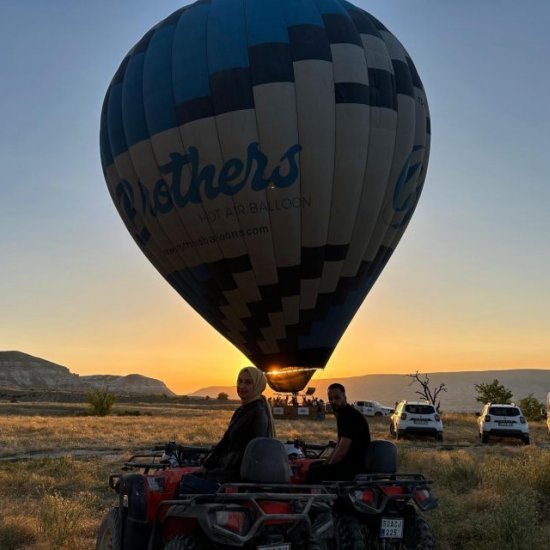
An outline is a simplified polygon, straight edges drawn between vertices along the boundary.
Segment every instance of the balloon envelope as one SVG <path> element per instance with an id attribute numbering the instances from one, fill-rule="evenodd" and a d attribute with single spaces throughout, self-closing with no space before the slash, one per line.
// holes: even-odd
<path id="1" fill-rule="evenodd" d="M 399 41 L 374 17 L 344 0 L 201 0 L 180 9 L 150 30 L 125 57 L 107 90 L 101 120 L 101 159 L 108 188 L 122 219 L 141 250 L 179 294 L 212 325 L 266 373 L 273 389 L 296 392 L 305 386 L 316 368 L 323 368 L 353 316 L 391 256 L 414 211 L 424 183 L 429 156 L 430 122 L 425 92 L 413 62 Z"/>

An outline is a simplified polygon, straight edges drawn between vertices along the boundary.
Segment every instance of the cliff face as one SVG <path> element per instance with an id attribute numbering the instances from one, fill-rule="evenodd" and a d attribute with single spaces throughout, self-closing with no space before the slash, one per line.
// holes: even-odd
<path id="1" fill-rule="evenodd" d="M 96 389 L 107 389 L 117 394 L 135 394 L 139 395 L 154 394 L 171 396 L 175 395 L 164 383 L 158 380 L 135 374 L 125 376 L 107 375 L 79 376 L 70 372 L 68 368 L 18 351 L 5 351 L 0 353 L 0 388 L 15 390 L 25 390 L 29 389 L 42 390 L 56 390 L 84 392 Z"/>
<path id="2" fill-rule="evenodd" d="M 8 352 L 0 352 L 0 386 L 16 389 L 39 388 L 45 388 L 70 390 L 71 389 L 77 390 L 81 384 L 78 376 L 70 372 L 68 368 L 51 362 L 16 351 L 10 351 Z"/>
<path id="3" fill-rule="evenodd" d="M 99 375 L 83 376 L 79 378 L 88 385 L 98 389 L 108 388 L 112 393 L 129 394 L 149 394 L 158 395 L 175 396 L 176 394 L 167 388 L 165 384 L 159 380 L 147 377 L 137 374 L 131 374 L 126 376 L 104 375 Z"/>

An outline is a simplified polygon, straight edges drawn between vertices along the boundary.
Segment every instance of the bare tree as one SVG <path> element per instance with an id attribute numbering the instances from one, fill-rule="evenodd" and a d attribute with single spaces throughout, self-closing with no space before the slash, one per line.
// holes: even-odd
<path id="1" fill-rule="evenodd" d="M 434 388 L 430 387 L 430 380 L 427 374 L 423 374 L 417 371 L 413 374 L 408 374 L 407 376 L 412 379 L 409 385 L 410 386 L 416 382 L 420 385 L 422 389 L 415 392 L 433 405 L 439 413 L 441 404 L 439 399 L 437 400 L 438 396 L 442 391 L 447 392 L 447 388 L 445 383 L 442 383 L 438 386 Z"/>

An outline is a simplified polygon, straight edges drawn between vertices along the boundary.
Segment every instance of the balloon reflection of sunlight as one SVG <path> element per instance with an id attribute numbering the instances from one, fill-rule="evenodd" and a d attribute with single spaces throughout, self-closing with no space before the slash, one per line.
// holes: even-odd
<path id="1" fill-rule="evenodd" d="M 294 392 L 302 390 L 307 384 L 317 369 L 309 367 L 283 367 L 283 368 L 275 366 L 275 367 L 269 369 L 265 374 L 270 386 L 274 391 L 285 392 Z"/>

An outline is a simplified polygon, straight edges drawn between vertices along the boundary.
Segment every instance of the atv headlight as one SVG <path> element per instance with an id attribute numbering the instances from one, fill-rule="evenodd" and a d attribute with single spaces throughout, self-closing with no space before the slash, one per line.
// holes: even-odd
<path id="1" fill-rule="evenodd" d="M 238 508 L 231 508 L 213 511 L 211 515 L 214 524 L 219 528 L 229 532 L 241 535 L 247 534 L 250 524 L 249 510 L 246 508 L 240 507 Z"/>

